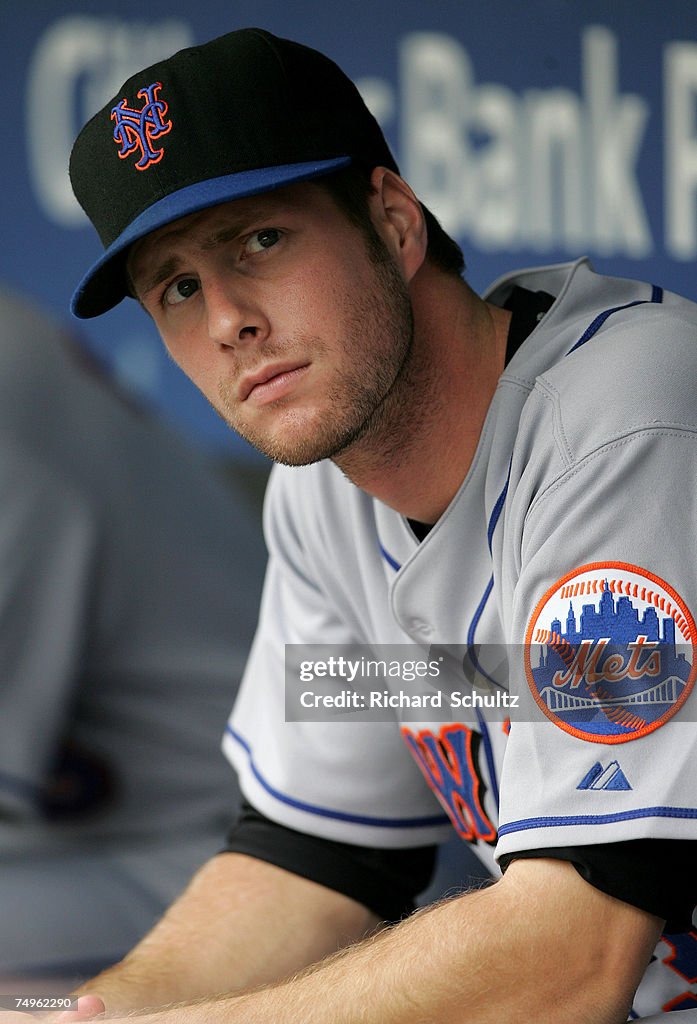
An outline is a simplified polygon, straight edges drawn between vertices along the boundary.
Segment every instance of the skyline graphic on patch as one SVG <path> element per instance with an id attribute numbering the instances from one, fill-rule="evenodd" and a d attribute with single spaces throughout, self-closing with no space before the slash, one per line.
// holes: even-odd
<path id="1" fill-rule="evenodd" d="M 664 581 L 641 567 L 618 562 L 604 562 L 578 567 L 554 584 L 538 603 L 527 629 L 525 648 L 525 666 L 529 687 L 539 707 L 554 724 L 580 739 L 611 744 L 641 738 L 664 724 L 684 703 L 693 687 L 697 666 L 695 655 L 697 633 L 692 615 L 679 595 Z"/>
<path id="2" fill-rule="evenodd" d="M 172 120 L 165 120 L 169 105 L 158 95 L 163 84 L 156 82 L 138 91 L 137 96 L 145 103 L 140 110 L 128 106 L 125 97 L 111 109 L 110 118 L 114 122 L 113 135 L 114 140 L 120 147 L 118 155 L 121 160 L 135 153 L 140 155 L 134 166 L 136 170 L 142 171 L 159 162 L 165 153 L 163 148 L 156 148 L 152 141 L 168 133 L 172 128 Z"/>

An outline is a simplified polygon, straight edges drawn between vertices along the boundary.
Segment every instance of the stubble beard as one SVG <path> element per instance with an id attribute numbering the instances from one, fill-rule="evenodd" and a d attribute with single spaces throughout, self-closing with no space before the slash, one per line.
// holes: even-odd
<path id="1" fill-rule="evenodd" d="M 295 430 L 292 407 L 285 412 L 286 434 L 280 439 L 241 423 L 230 399 L 230 384 L 221 380 L 218 388 L 221 407 L 217 411 L 236 432 L 264 455 L 276 462 L 291 466 L 308 465 L 324 459 L 332 459 L 353 479 L 377 459 L 393 461 L 404 456 L 408 447 L 407 417 L 415 412 L 414 400 L 418 391 L 414 354 L 414 324 L 409 292 L 393 260 L 386 251 L 370 259 L 375 271 L 373 288 L 356 299 L 346 300 L 339 333 L 346 351 L 354 354 L 350 369 L 338 371 L 327 393 L 321 418 L 308 428 L 301 413 L 297 416 L 298 426 Z M 298 350 L 320 355 L 327 350 L 321 338 L 298 338 Z M 288 353 L 269 349 L 258 352 L 262 359 L 271 361 Z"/>

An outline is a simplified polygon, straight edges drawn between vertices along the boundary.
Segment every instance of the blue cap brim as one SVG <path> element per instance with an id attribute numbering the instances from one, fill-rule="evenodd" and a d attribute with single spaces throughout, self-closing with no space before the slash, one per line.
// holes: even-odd
<path id="1" fill-rule="evenodd" d="M 327 160 L 301 163 L 250 170 L 198 182 L 169 194 L 151 205 L 132 221 L 128 226 L 108 247 L 83 278 L 72 297 L 71 311 L 78 319 L 87 319 L 98 316 L 114 307 L 128 294 L 125 270 L 125 258 L 127 251 L 133 243 L 167 224 L 208 207 L 262 193 L 290 184 L 320 177 L 345 167 L 351 163 L 351 157 L 343 156 Z"/>

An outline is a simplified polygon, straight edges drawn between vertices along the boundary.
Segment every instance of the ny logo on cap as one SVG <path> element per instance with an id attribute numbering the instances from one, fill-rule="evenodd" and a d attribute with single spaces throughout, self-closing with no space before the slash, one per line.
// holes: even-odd
<path id="1" fill-rule="evenodd" d="M 160 161 L 164 153 L 164 149 L 155 149 L 152 144 L 153 140 L 168 133 L 172 127 L 172 122 L 164 119 L 168 109 L 166 102 L 158 97 L 158 92 L 163 86 L 158 81 L 138 91 L 137 96 L 145 101 L 142 109 L 138 110 L 128 107 L 125 97 L 112 109 L 110 116 L 115 123 L 113 134 L 115 142 L 121 146 L 118 156 L 122 159 L 137 151 L 141 154 L 135 165 L 136 169 L 141 171 Z"/>

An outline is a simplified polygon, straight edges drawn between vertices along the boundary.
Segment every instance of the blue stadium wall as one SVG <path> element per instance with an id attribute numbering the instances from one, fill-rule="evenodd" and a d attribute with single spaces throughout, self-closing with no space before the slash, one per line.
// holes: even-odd
<path id="1" fill-rule="evenodd" d="M 183 47 L 240 26 L 256 25 L 319 47 L 345 66 L 385 129 L 406 178 L 464 247 L 470 281 L 477 290 L 512 267 L 569 260 L 587 253 L 600 270 L 649 280 L 697 299 L 697 4 L 690 0 L 546 0 L 469 2 L 465 0 L 385 0 L 312 3 L 305 0 L 163 2 L 70 2 L 0 0 L 3 34 L 0 76 L 3 97 L 0 276 L 70 322 L 67 306 L 74 286 L 98 252 L 96 237 L 72 197 L 66 173 L 70 147 L 76 132 L 134 70 Z M 205 447 L 240 460 L 254 456 L 233 436 L 166 357 L 152 328 L 131 300 L 100 320 L 72 325 L 127 386 L 154 404 L 176 426 Z"/>

